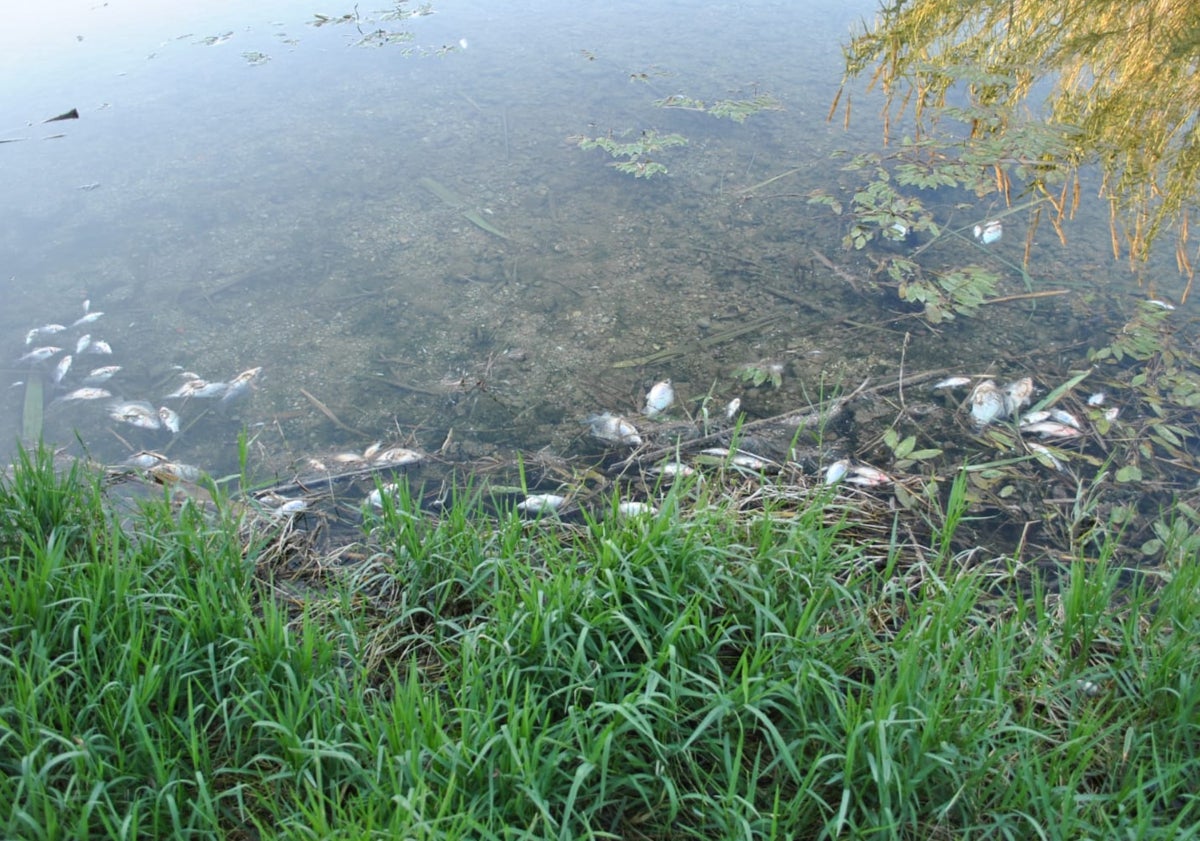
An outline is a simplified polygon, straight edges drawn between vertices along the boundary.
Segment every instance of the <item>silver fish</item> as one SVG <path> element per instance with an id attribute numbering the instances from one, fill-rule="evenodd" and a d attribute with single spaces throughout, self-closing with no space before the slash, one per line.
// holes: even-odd
<path id="1" fill-rule="evenodd" d="M 174 392 L 165 396 L 169 398 L 214 398 L 223 396 L 229 387 L 225 382 L 211 382 L 201 379 L 193 379 L 187 381 Z"/>
<path id="2" fill-rule="evenodd" d="M 1005 388 L 1006 416 L 1015 412 L 1029 403 L 1034 391 L 1032 378 L 1026 377 L 1007 384 Z"/>
<path id="3" fill-rule="evenodd" d="M 394 499 L 398 494 L 400 490 L 399 485 L 392 483 L 386 483 L 375 489 L 370 492 L 364 501 L 364 505 L 379 509 L 384 508 L 384 495 Z"/>
<path id="4" fill-rule="evenodd" d="M 556 494 L 545 493 L 529 495 L 516 505 L 517 510 L 525 513 L 536 514 L 551 513 L 560 509 L 567 502 L 566 497 Z"/>
<path id="5" fill-rule="evenodd" d="M 88 348 L 92 341 L 90 334 L 85 334 L 80 336 L 76 343 L 75 352 L 77 354 L 81 354 Z"/>
<path id="6" fill-rule="evenodd" d="M 87 349 L 88 353 L 99 355 L 112 355 L 112 348 L 105 340 L 97 340 L 92 342 L 91 342 Z"/>
<path id="7" fill-rule="evenodd" d="M 1054 469 L 1061 472 L 1065 472 L 1066 466 L 1062 461 L 1058 459 L 1050 449 L 1042 445 L 1035 442 L 1026 442 L 1027 448 L 1033 453 L 1035 458 L 1043 465 Z"/>
<path id="8" fill-rule="evenodd" d="M 55 368 L 52 377 L 54 383 L 59 384 L 67 374 L 72 364 L 72 355 L 65 355 L 60 361 Z"/>
<path id="9" fill-rule="evenodd" d="M 156 430 L 161 428 L 162 422 L 156 410 L 148 403 L 141 401 L 120 401 L 110 406 L 108 411 L 109 417 L 114 420 L 132 425 L 139 428 L 150 430 Z"/>
<path id="10" fill-rule="evenodd" d="M 401 466 L 420 462 L 424 456 L 419 452 L 401 447 L 393 447 L 375 454 L 371 460 L 374 464 L 379 465 Z"/>
<path id="11" fill-rule="evenodd" d="M 670 378 L 653 385 L 646 397 L 646 401 L 642 413 L 649 417 L 655 417 L 668 409 L 675 402 L 675 395 Z"/>
<path id="12" fill-rule="evenodd" d="M 1008 402 L 1004 393 L 996 385 L 994 381 L 989 379 L 978 383 L 971 394 L 971 416 L 976 425 L 982 427 L 1004 416 L 1008 410 Z"/>
<path id="13" fill-rule="evenodd" d="M 221 398 L 222 402 L 230 402 L 237 399 L 249 391 L 252 387 L 254 381 L 262 370 L 262 366 L 250 369 L 241 373 L 231 381 Z"/>
<path id="14" fill-rule="evenodd" d="M 61 401 L 90 400 L 112 397 L 111 393 L 105 389 L 92 387 L 83 387 L 75 390 L 60 398 Z"/>
<path id="15" fill-rule="evenodd" d="M 24 344 L 29 345 L 40 336 L 49 335 L 60 332 L 66 329 L 65 325 L 55 324 L 47 324 L 31 329 L 26 335 Z"/>
<path id="16" fill-rule="evenodd" d="M 83 383 L 89 385 L 95 385 L 106 381 L 121 369 L 121 366 L 114 365 L 110 366 L 106 366 L 94 369 L 84 378 Z"/>
<path id="17" fill-rule="evenodd" d="M 164 455 L 148 451 L 140 451 L 127 459 L 125 463 L 129 465 L 143 469 L 149 469 L 170 460 Z"/>
<path id="18" fill-rule="evenodd" d="M 970 384 L 971 378 L 963 376 L 954 376 L 942 380 L 932 386 L 932 390 L 949 389 L 964 386 Z"/>
<path id="19" fill-rule="evenodd" d="M 867 487 L 878 486 L 892 482 L 892 477 L 882 471 L 868 465 L 857 465 L 851 468 L 846 478 L 846 482 Z"/>
<path id="20" fill-rule="evenodd" d="M 73 328 L 94 322 L 104 315 L 104 313 L 99 311 L 88 312 L 70 325 Z"/>
<path id="21" fill-rule="evenodd" d="M 990 220 L 981 225 L 974 226 L 973 232 L 977 240 L 986 245 L 991 244 L 1000 240 L 1002 236 L 1002 223 L 998 220 Z"/>
<path id="22" fill-rule="evenodd" d="M 1039 434 L 1042 438 L 1070 438 L 1082 435 L 1081 430 L 1063 423 L 1051 421 L 1043 421 L 1038 423 L 1027 425 L 1020 428 L 1022 432 Z"/>
<path id="23" fill-rule="evenodd" d="M 1082 429 L 1080 422 L 1072 413 L 1059 409 L 1055 409 L 1050 412 L 1050 418 L 1055 421 L 1078 429 Z"/>
<path id="24" fill-rule="evenodd" d="M 590 416 L 584 421 L 589 425 L 592 436 L 603 442 L 622 445 L 635 446 L 642 445 L 642 440 L 635 426 L 624 418 L 607 413 Z"/>
<path id="25" fill-rule="evenodd" d="M 46 346 L 37 348 L 26 353 L 19 358 L 18 362 L 30 362 L 35 363 L 45 361 L 60 352 L 63 348 L 52 346 Z"/>
<path id="26" fill-rule="evenodd" d="M 626 517 L 645 516 L 652 516 L 658 512 L 658 508 L 649 503 L 641 501 L 626 501 L 618 504 L 617 509 L 618 515 Z"/>
<path id="27" fill-rule="evenodd" d="M 825 472 L 824 483 L 828 485 L 835 484 L 843 479 L 847 474 L 851 466 L 849 459 L 841 459 L 832 463 Z"/>
<path id="28" fill-rule="evenodd" d="M 157 409 L 157 414 L 163 427 L 173 434 L 177 434 L 180 430 L 181 426 L 181 420 L 179 415 L 169 407 L 163 406 Z"/>

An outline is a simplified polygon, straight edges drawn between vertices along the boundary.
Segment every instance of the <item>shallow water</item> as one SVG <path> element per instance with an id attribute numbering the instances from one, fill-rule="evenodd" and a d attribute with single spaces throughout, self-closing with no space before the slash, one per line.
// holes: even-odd
<path id="1" fill-rule="evenodd" d="M 841 195 L 858 185 L 829 155 L 878 148 L 877 102 L 859 93 L 851 132 L 825 118 L 841 77 L 840 44 L 874 2 L 614 3 L 438 3 L 431 14 L 397 20 L 378 13 L 320 25 L 306 4 L 209 2 L 171 11 L 114 0 L 105 6 L 62 2 L 63 15 L 12 20 L 0 45 L 0 107 L 6 188 L 0 199 L 0 338 L 14 361 L 31 326 L 78 319 L 85 301 L 106 315 L 86 328 L 112 345 L 114 356 L 77 359 L 64 382 L 73 386 L 85 368 L 112 362 L 124 367 L 108 386 L 115 394 L 162 404 L 184 368 L 216 381 L 262 365 L 254 392 L 230 405 L 175 400 L 186 430 L 177 438 L 109 421 L 102 402 L 47 403 L 43 432 L 49 440 L 113 463 L 144 447 L 222 474 L 237 468 L 237 434 L 247 431 L 254 470 L 286 477 L 298 460 L 389 440 L 463 459 L 503 457 L 515 451 L 597 452 L 579 420 L 603 410 L 635 415 L 648 386 L 669 376 L 681 397 L 676 416 L 696 415 L 706 394 L 716 407 L 737 396 L 751 419 L 789 410 L 831 387 L 932 369 L 1017 376 L 1031 353 L 1062 347 L 1061 372 L 1079 363 L 1090 341 L 1147 295 L 1109 255 L 1104 207 L 1087 202 L 1069 228 L 1071 245 L 1063 248 L 1044 225 L 1032 249 L 1031 282 L 1070 293 L 929 328 L 893 298 L 860 294 L 816 252 L 862 279 L 877 268 L 880 252 L 844 250 L 845 221 L 806 199 L 814 188 Z M 666 175 L 640 179 L 615 170 L 603 150 L 578 148 L 579 136 L 631 141 L 648 131 L 682 134 L 689 143 L 660 153 Z M 990 261 L 1005 277 L 999 295 L 1029 291 L 1018 268 L 1025 244 L 1017 224 L 988 252 L 963 236 L 927 257 L 931 271 L 964 259 Z M 783 105 L 737 122 L 654 104 L 666 96 L 743 100 L 764 92 Z M 997 208 L 956 194 L 938 204 L 945 225 L 965 232 Z M 0 395 L 4 455 L 21 433 L 23 385 Z M 769 358 L 785 366 L 780 388 L 748 386 L 739 367 Z M 674 347 L 679 353 L 659 363 L 620 366 Z M 39 122 L 75 107 L 79 120 Z M 26 380 L 26 365 L 11 365 L 7 380 Z M 1164 287 L 1182 284 L 1164 269 Z"/>

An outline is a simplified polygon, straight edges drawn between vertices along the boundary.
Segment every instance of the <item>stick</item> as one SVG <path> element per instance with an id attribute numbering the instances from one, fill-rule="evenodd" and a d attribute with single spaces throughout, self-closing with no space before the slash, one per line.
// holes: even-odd
<path id="1" fill-rule="evenodd" d="M 1043 290 L 1045 291 L 1018 294 L 985 300 L 981 302 L 981 305 L 1009 302 L 1017 300 L 1039 298 L 1064 295 L 1070 293 L 1070 290 Z"/>
<path id="2" fill-rule="evenodd" d="M 363 436 L 362 432 L 344 423 L 321 401 L 305 389 L 300 387 L 300 392 L 324 415 L 336 426 L 341 429 L 349 432 L 358 436 Z"/>
<path id="3" fill-rule="evenodd" d="M 832 261 L 816 248 L 811 249 L 814 256 L 824 265 L 842 279 L 849 284 L 856 293 L 862 294 L 862 289 L 857 278 L 835 264 Z"/>

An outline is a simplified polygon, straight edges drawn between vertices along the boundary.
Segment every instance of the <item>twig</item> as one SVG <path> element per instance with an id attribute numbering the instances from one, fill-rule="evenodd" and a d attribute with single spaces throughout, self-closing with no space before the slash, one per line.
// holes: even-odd
<path id="1" fill-rule="evenodd" d="M 357 436 L 363 436 L 364 433 L 344 423 L 321 401 L 305 389 L 300 387 L 300 392 L 324 415 L 336 426 Z"/>
<path id="2" fill-rule="evenodd" d="M 1046 290 L 1035 292 L 1017 294 L 990 299 L 982 301 L 981 305 L 1009 302 L 1017 300 L 1030 299 L 1064 295 L 1069 294 L 1071 290 Z"/>
<path id="3" fill-rule="evenodd" d="M 820 251 L 814 247 L 811 250 L 816 259 L 850 285 L 855 292 L 861 295 L 862 289 L 857 278 L 834 263 Z"/>

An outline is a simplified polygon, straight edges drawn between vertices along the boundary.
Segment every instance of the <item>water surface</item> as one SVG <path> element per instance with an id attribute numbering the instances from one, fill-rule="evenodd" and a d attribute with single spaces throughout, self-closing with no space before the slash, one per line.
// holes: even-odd
<path id="1" fill-rule="evenodd" d="M 862 279 L 879 269 L 880 253 L 845 251 L 846 221 L 807 199 L 814 189 L 845 196 L 860 184 L 830 154 L 879 148 L 878 103 L 858 90 L 851 132 L 826 117 L 841 76 L 840 45 L 874 2 L 438 3 L 426 15 L 407 3 L 384 13 L 330 6 L 319 20 L 308 5 L 292 3 L 63 3 L 7 21 L 0 48 L 0 139 L 6 184 L 0 242 L 0 331 L 9 360 L 22 354 L 25 331 L 46 322 L 72 323 L 89 306 L 106 314 L 85 329 L 112 344 L 113 357 L 80 355 L 58 391 L 47 381 L 44 435 L 63 446 L 114 462 L 143 447 L 223 473 L 235 467 L 239 432 L 249 432 L 256 469 L 285 476 L 299 460 L 389 439 L 464 460 L 516 451 L 596 452 L 580 420 L 597 411 L 635 414 L 648 386 L 669 376 L 680 394 L 679 418 L 739 396 L 750 419 L 787 411 L 829 388 L 910 370 L 1019 373 L 1023 355 L 1064 346 L 1063 368 L 1082 355 L 1094 324 L 1078 302 L 1101 286 L 1123 307 L 1141 294 L 1130 285 L 1114 293 L 1102 207 L 1087 205 L 1073 224 L 1069 249 L 1044 229 L 1034 244 L 1033 280 L 1072 288 L 1072 297 L 929 329 L 893 297 L 864 295 L 819 260 L 823 255 Z M 52 404 L 91 367 L 112 362 L 123 367 L 107 387 L 119 396 L 175 406 L 187 431 L 176 437 L 112 422 L 102 400 Z M 668 173 L 644 180 L 616 170 L 604 151 L 580 149 L 581 137 L 631 142 L 647 132 L 681 135 L 688 143 L 655 156 Z M 254 392 L 234 403 L 164 401 L 186 370 L 219 381 L 261 365 Z M 736 121 L 654 104 L 669 96 L 740 101 L 766 94 L 781 107 Z M 998 208 L 969 196 L 948 196 L 938 205 L 945 223 L 966 230 Z M 993 248 L 1012 293 L 1026 292 L 1020 233 Z M 21 431 L 24 386 L 12 386 L 0 398 L 6 453 Z M 785 366 L 781 386 L 752 388 L 738 372 L 768 358 Z M 931 260 L 979 259 L 978 247 L 966 237 Z M 622 365 L 674 348 L 682 352 L 650 364 Z M 27 365 L 11 364 L 8 381 L 27 380 Z M 73 349 L 82 327 L 53 340 Z M 74 107 L 80 119 L 41 123 Z M 31 372 L 47 379 L 54 361 Z"/>

